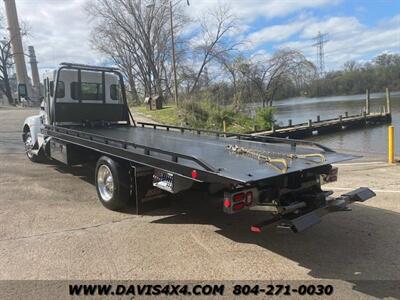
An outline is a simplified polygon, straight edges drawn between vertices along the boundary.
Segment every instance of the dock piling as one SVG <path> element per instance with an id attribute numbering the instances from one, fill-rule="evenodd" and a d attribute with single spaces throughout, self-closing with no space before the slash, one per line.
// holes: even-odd
<path id="1" fill-rule="evenodd" d="M 288 122 L 288 127 L 292 127 L 292 119 L 289 119 Z"/>
<path id="2" fill-rule="evenodd" d="M 388 88 L 386 88 L 386 110 L 387 114 L 391 114 L 391 105 L 390 92 Z"/>
<path id="3" fill-rule="evenodd" d="M 317 118 L 317 122 L 320 122 L 320 115 L 318 115 Z"/>
<path id="4" fill-rule="evenodd" d="M 365 104 L 366 109 L 365 110 L 367 115 L 371 114 L 370 113 L 370 93 L 369 89 L 366 89 L 366 106 Z"/>
<path id="5" fill-rule="evenodd" d="M 363 114 L 364 121 L 365 126 L 367 123 L 367 115 L 366 111 L 363 111 L 362 116 Z"/>

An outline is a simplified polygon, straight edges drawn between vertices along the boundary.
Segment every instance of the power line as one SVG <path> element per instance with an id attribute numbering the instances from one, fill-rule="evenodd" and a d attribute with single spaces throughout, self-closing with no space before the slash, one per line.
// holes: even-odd
<path id="1" fill-rule="evenodd" d="M 329 41 L 328 40 L 324 38 L 327 36 L 327 33 L 324 33 L 318 32 L 318 35 L 314 38 L 312 39 L 316 42 L 311 46 L 313 46 L 317 48 L 317 62 L 319 74 L 320 77 L 323 77 L 325 73 L 325 64 L 324 55 L 325 57 L 324 50 L 324 44 Z"/>

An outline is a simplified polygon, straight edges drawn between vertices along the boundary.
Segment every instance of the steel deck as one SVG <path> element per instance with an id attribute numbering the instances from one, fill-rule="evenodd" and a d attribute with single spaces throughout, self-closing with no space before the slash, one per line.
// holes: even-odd
<path id="1" fill-rule="evenodd" d="M 207 174 L 213 174 L 231 181 L 239 183 L 251 182 L 325 165 L 354 158 L 354 156 L 323 150 L 314 145 L 310 147 L 298 146 L 294 147 L 291 144 L 280 142 L 278 138 L 275 142 L 264 142 L 218 136 L 199 134 L 195 132 L 181 131 L 121 125 L 115 125 L 110 127 L 98 128 L 91 128 L 80 126 L 74 126 L 69 128 L 50 126 L 46 127 L 47 134 L 62 140 L 112 154 L 110 149 L 119 148 L 117 155 L 149 166 L 162 168 L 173 173 L 180 173 L 173 166 L 185 167 L 189 170 L 194 169 Z M 318 158 L 306 159 L 300 158 L 288 159 L 289 167 L 286 173 L 281 172 L 267 163 L 262 163 L 257 159 L 233 153 L 227 149 L 227 145 L 235 145 L 249 149 L 281 155 L 293 154 L 297 155 L 312 154 L 323 154 L 326 160 L 322 163 Z M 191 176 L 185 170 L 183 176 Z M 200 175 L 199 180 L 203 180 Z"/>

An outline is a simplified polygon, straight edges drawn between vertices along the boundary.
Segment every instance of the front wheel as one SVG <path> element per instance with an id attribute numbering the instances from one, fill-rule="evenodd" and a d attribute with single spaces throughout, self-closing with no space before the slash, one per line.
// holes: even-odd
<path id="1" fill-rule="evenodd" d="M 119 163 L 106 156 L 103 156 L 97 161 L 95 173 L 95 180 L 97 193 L 100 201 L 107 209 L 118 211 L 125 209 L 129 205 L 130 195 L 130 182 L 128 169 Z"/>
<path id="2" fill-rule="evenodd" d="M 36 155 L 33 151 L 35 145 L 33 142 L 32 136 L 30 130 L 24 133 L 24 139 L 25 151 L 27 156 L 30 161 L 35 162 L 39 162 L 43 161 L 44 157 L 41 151 L 39 151 Z"/>

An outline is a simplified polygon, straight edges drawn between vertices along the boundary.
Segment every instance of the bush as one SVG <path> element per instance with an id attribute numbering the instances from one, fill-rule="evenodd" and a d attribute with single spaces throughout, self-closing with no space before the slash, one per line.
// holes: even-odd
<path id="1" fill-rule="evenodd" d="M 274 124 L 274 109 L 271 107 L 265 107 L 263 108 L 257 108 L 256 111 L 255 122 L 255 126 L 257 126 L 257 130 L 269 130 L 271 129 L 273 124 Z"/>
<path id="2" fill-rule="evenodd" d="M 180 110 L 180 117 L 186 126 L 196 128 L 200 128 L 214 130 L 223 130 L 223 121 L 225 120 L 227 131 L 234 132 L 249 132 L 253 131 L 256 125 L 257 130 L 267 130 L 271 129 L 273 122 L 273 108 L 261 108 L 257 109 L 255 118 L 251 118 L 236 110 L 233 106 L 223 107 L 220 106 L 208 101 L 190 101 L 182 103 Z"/>

